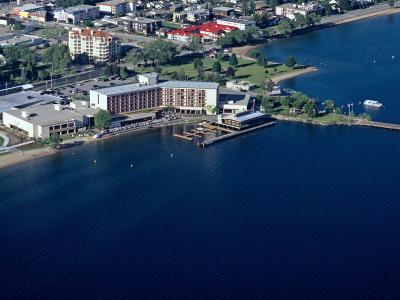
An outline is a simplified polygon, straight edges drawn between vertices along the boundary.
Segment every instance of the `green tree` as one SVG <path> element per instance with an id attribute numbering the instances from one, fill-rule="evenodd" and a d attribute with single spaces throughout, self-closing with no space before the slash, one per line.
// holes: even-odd
<path id="1" fill-rule="evenodd" d="M 305 94 L 298 92 L 291 94 L 291 101 L 294 107 L 298 109 L 302 109 L 307 102 L 310 100 Z"/>
<path id="2" fill-rule="evenodd" d="M 282 34 L 289 34 L 293 32 L 294 26 L 292 22 L 288 19 L 282 19 L 277 26 L 277 30 Z"/>
<path id="3" fill-rule="evenodd" d="M 85 20 L 83 23 L 84 26 L 92 28 L 93 26 L 94 28 L 94 23 L 90 20 Z"/>
<path id="4" fill-rule="evenodd" d="M 48 139 L 44 142 L 47 144 L 52 148 L 59 148 L 62 142 L 62 139 L 58 133 L 52 133 Z"/>
<path id="5" fill-rule="evenodd" d="M 178 53 L 178 50 L 176 45 L 170 42 L 165 41 L 161 40 L 156 40 L 156 41 L 145 44 L 143 48 L 143 53 L 144 57 L 151 61 L 155 64 L 161 65 L 169 63 L 173 61 Z"/>
<path id="6" fill-rule="evenodd" d="M 260 54 L 257 59 L 258 66 L 259 65 L 263 67 L 267 67 L 268 65 L 268 61 L 266 57 L 264 55 Z"/>
<path id="7" fill-rule="evenodd" d="M 59 70 L 63 73 L 65 74 L 71 62 L 71 58 L 70 56 L 68 47 L 65 45 L 61 45 L 55 44 L 57 45 L 52 45 L 44 51 L 42 58 L 44 62 L 48 64 L 52 64 L 52 69 Z"/>
<path id="8" fill-rule="evenodd" d="M 270 92 L 272 92 L 274 86 L 275 86 L 274 82 L 270 79 L 267 79 L 265 82 L 265 91 L 269 93 Z"/>
<path id="9" fill-rule="evenodd" d="M 237 57 L 235 53 L 233 53 L 230 57 L 229 61 L 229 65 L 232 66 L 237 66 L 238 64 L 238 62 Z"/>
<path id="10" fill-rule="evenodd" d="M 195 58 L 193 61 L 193 66 L 195 70 L 199 70 L 198 69 L 203 67 L 203 63 L 201 59 L 199 58 Z"/>
<path id="11" fill-rule="evenodd" d="M 315 100 L 310 99 L 305 103 L 304 107 L 304 111 L 307 115 L 316 117 L 315 116 L 317 111 L 317 104 Z"/>
<path id="12" fill-rule="evenodd" d="M 351 1 L 349 0 L 339 0 L 339 8 L 342 13 L 346 12 L 351 10 Z"/>
<path id="13" fill-rule="evenodd" d="M 233 78 L 235 75 L 235 71 L 233 67 L 229 66 L 226 71 L 226 76 L 230 78 Z"/>
<path id="14" fill-rule="evenodd" d="M 120 72 L 119 72 L 121 79 L 126 79 L 128 74 L 127 75 L 127 71 L 125 67 L 120 67 Z"/>
<path id="15" fill-rule="evenodd" d="M 289 56 L 287 59 L 286 66 L 291 67 L 289 68 L 293 68 L 296 64 L 296 61 L 294 57 L 293 56 Z"/>
<path id="16" fill-rule="evenodd" d="M 214 73 L 220 73 L 221 71 L 221 66 L 220 62 L 216 61 L 213 63 L 212 70 Z"/>
<path id="17" fill-rule="evenodd" d="M 189 50 L 196 52 L 201 52 L 203 49 L 204 48 L 202 42 L 200 38 L 196 37 L 192 38 L 191 38 L 187 46 Z"/>
<path id="18" fill-rule="evenodd" d="M 300 28 L 306 27 L 310 25 L 310 21 L 308 17 L 301 14 L 296 14 L 295 17 L 295 22 L 297 26 L 302 27 Z"/>
<path id="19" fill-rule="evenodd" d="M 110 125 L 111 117 L 109 112 L 105 110 L 99 110 L 95 115 L 94 122 L 95 120 L 95 126 L 100 129 L 102 129 L 102 130 L 106 128 Z"/>
<path id="20" fill-rule="evenodd" d="M 334 100 L 330 100 L 328 99 L 323 102 L 325 110 L 329 113 L 330 112 L 334 111 L 336 105 L 335 104 Z"/>
<path id="21" fill-rule="evenodd" d="M 124 59 L 125 62 L 133 65 L 133 66 L 134 71 L 137 65 L 143 58 L 143 56 L 141 52 L 140 51 L 132 50 L 126 55 L 126 56 Z"/>

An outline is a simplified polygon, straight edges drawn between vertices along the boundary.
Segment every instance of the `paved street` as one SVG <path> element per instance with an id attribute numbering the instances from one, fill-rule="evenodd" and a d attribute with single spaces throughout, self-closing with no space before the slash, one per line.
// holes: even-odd
<path id="1" fill-rule="evenodd" d="M 388 4 L 377 4 L 379 5 L 374 5 L 365 9 L 362 9 L 354 10 L 344 14 L 334 15 L 326 17 L 323 17 L 320 23 L 321 24 L 329 24 L 327 23 L 339 24 L 346 21 L 348 19 L 360 17 L 366 15 L 372 14 L 387 10 L 391 8 Z M 398 2 L 395 2 L 395 7 L 400 7 L 400 1 L 396 1 Z"/>

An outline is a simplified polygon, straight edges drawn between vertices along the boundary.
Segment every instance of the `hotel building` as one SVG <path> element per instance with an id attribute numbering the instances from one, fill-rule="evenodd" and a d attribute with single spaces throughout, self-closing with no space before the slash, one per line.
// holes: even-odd
<path id="1" fill-rule="evenodd" d="M 72 58 L 74 59 L 78 56 L 82 54 L 87 54 L 89 60 L 93 61 L 97 63 L 102 63 L 113 60 L 119 57 L 120 51 L 120 45 L 117 39 L 108 33 L 103 31 L 98 30 L 86 29 L 74 29 L 69 32 L 69 50 Z"/>
<path id="2" fill-rule="evenodd" d="M 90 102 L 92 106 L 102 109 L 107 110 L 112 114 L 124 113 L 138 111 L 145 109 L 161 107 L 166 107 L 173 108 L 177 113 L 188 114 L 215 114 L 217 106 L 219 87 L 219 83 L 209 82 L 179 81 L 172 81 L 158 82 L 158 77 L 156 73 L 151 73 L 138 76 L 139 83 L 112 87 L 95 90 L 90 90 Z"/>

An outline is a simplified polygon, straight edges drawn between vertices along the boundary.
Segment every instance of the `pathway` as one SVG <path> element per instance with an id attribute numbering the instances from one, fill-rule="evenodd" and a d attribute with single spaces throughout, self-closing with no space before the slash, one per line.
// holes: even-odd
<path id="1" fill-rule="evenodd" d="M 6 134 L 0 131 L 0 135 L 3 139 L 4 140 L 2 145 L 0 145 L 0 149 L 6 147 L 8 145 L 9 141 L 9 139 Z"/>

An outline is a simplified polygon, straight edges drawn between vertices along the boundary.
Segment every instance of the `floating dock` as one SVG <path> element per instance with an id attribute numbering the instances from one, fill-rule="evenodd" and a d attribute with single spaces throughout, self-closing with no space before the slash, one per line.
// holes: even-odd
<path id="1" fill-rule="evenodd" d="M 193 139 L 193 137 L 188 136 L 179 134 L 175 134 L 172 136 L 179 138 L 189 141 L 192 141 Z"/>
<path id="2" fill-rule="evenodd" d="M 198 145 L 204 147 L 220 141 L 221 141 L 244 134 L 263 128 L 275 125 L 277 123 L 275 122 L 268 122 L 251 128 L 239 131 L 234 131 L 232 130 L 231 132 L 224 135 L 208 139 L 202 142 L 199 142 Z M 221 129 L 220 127 L 214 126 L 215 127 L 219 129 Z"/>

